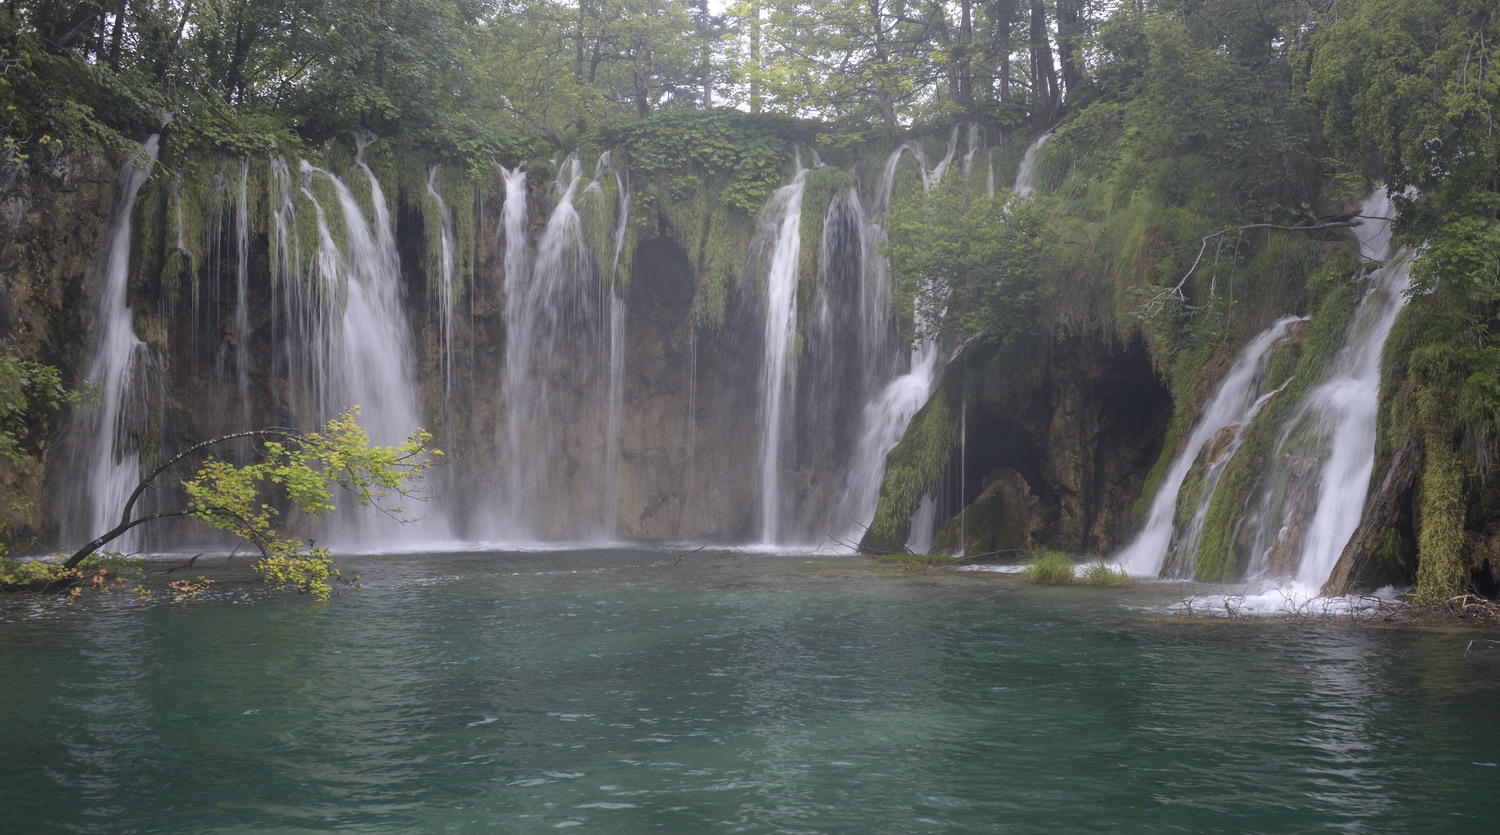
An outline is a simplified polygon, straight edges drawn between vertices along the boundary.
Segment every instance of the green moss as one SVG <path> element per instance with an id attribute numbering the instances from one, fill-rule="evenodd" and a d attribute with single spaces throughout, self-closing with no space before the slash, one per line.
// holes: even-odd
<path id="1" fill-rule="evenodd" d="M 981 492 L 980 496 L 959 514 L 949 520 L 933 540 L 933 550 L 942 553 L 986 554 L 1024 550 L 1031 545 L 1026 502 L 1028 486 L 1020 475 L 1012 469 L 1002 473 Z"/>
<path id="2" fill-rule="evenodd" d="M 1423 605 L 1435 605 L 1445 603 L 1463 592 L 1465 575 L 1464 556 L 1465 535 L 1464 528 L 1465 503 L 1463 488 L 1463 465 L 1456 452 L 1447 446 L 1427 449 L 1427 462 L 1420 485 L 1417 583 L 1411 600 Z"/>
<path id="3" fill-rule="evenodd" d="M 937 392 L 917 414 L 907 432 L 888 456 L 875 517 L 861 542 L 861 549 L 867 552 L 890 552 L 902 550 L 909 535 L 910 519 L 924 497 L 934 489 L 945 472 L 959 434 L 958 412 L 961 404 L 959 374 L 951 367 L 944 375 Z"/>
<path id="4" fill-rule="evenodd" d="M 809 298 L 816 281 L 821 242 L 828 209 L 834 196 L 853 187 L 853 179 L 849 172 L 827 165 L 807 171 L 804 186 L 802 208 L 800 219 L 800 273 L 803 288 Z"/>
<path id="5" fill-rule="evenodd" d="M 875 557 L 879 562 L 915 568 L 936 566 L 951 565 L 959 562 L 963 558 L 938 555 L 931 555 L 904 553 L 883 554 Z"/>
<path id="6" fill-rule="evenodd" d="M 1323 377 L 1328 364 L 1343 343 L 1349 322 L 1359 302 L 1359 293 L 1342 270 L 1348 265 L 1340 259 L 1326 266 L 1315 275 L 1309 286 L 1320 292 L 1319 304 L 1305 333 L 1293 353 L 1296 359 L 1295 370 L 1279 395 L 1267 405 L 1245 431 L 1239 451 L 1226 467 L 1211 498 L 1196 558 L 1195 578 L 1209 582 L 1227 582 L 1242 575 L 1249 556 L 1236 540 L 1239 525 L 1258 492 L 1263 474 L 1268 471 L 1283 429 L 1310 389 Z"/>

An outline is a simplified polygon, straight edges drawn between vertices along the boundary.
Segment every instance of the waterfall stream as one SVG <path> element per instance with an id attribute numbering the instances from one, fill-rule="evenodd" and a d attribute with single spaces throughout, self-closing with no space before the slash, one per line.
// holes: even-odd
<path id="1" fill-rule="evenodd" d="M 791 183 L 777 190 L 762 211 L 755 246 L 763 255 L 765 310 L 761 380 L 761 429 L 759 542 L 769 545 L 779 542 L 781 509 L 781 455 L 789 394 L 789 378 L 797 319 L 797 288 L 800 260 L 800 230 L 803 192 L 808 171 L 799 168 Z"/>
<path id="2" fill-rule="evenodd" d="M 304 303 L 309 305 L 310 343 L 291 353 L 310 353 L 309 375 L 320 420 L 353 406 L 361 406 L 361 422 L 376 443 L 393 444 L 403 440 L 414 428 L 425 425 L 417 387 L 412 337 L 405 312 L 400 267 L 389 210 L 380 183 L 362 157 L 369 140 L 361 139 L 355 165 L 367 179 L 372 213 L 368 217 L 349 187 L 335 174 L 303 161 L 304 194 L 316 213 L 318 243 Z M 401 517 L 410 523 L 364 508 L 341 508 L 329 525 L 329 542 L 342 549 L 412 547 L 453 538 L 445 503 L 433 502 L 425 507 L 403 507 Z M 311 185 L 315 177 L 325 178 L 332 188 L 343 231 L 342 243 L 335 236 L 328 212 Z"/>
<path id="3" fill-rule="evenodd" d="M 236 300 L 234 318 L 235 350 L 235 374 L 239 411 L 239 429 L 251 429 L 250 366 L 249 272 L 250 266 L 250 234 L 249 183 L 250 161 L 248 157 L 240 162 L 235 217 L 235 253 L 236 271 L 235 278 Z"/>
<path id="4" fill-rule="evenodd" d="M 506 348 L 501 383 L 504 475 L 496 522 L 486 534 L 506 542 L 609 540 L 615 535 L 619 484 L 620 437 L 622 429 L 626 315 L 620 264 L 624 254 L 628 197 L 625 181 L 615 173 L 607 153 L 600 157 L 591 178 L 575 153 L 563 160 L 554 183 L 556 202 L 538 239 L 533 258 L 527 250 L 526 174 L 502 170 L 507 189 L 503 208 Z M 605 183 L 613 182 L 620 199 L 608 201 Z M 577 367 L 560 359 L 572 352 L 585 361 Z M 559 414 L 581 418 L 576 426 L 563 426 Z"/>
<path id="5" fill-rule="evenodd" d="M 1303 317 L 1286 317 L 1279 320 L 1252 340 L 1243 348 L 1207 403 L 1182 448 L 1173 459 L 1152 502 L 1144 526 L 1132 541 L 1117 553 L 1115 560 L 1122 569 L 1133 575 L 1155 577 L 1161 573 L 1168 554 L 1173 548 L 1179 493 L 1193 465 L 1204 449 L 1230 427 L 1234 427 L 1235 439 L 1215 459 L 1224 462 L 1231 457 L 1241 431 L 1265 402 L 1261 388 L 1268 360 L 1274 347 L 1289 336 L 1295 324 L 1306 321 Z M 1199 509 L 1195 514 L 1195 528 L 1201 531 L 1201 518 L 1212 496 L 1212 485 L 1205 480 Z M 1188 534 L 1189 539 L 1196 539 L 1196 532 Z"/>
<path id="6" fill-rule="evenodd" d="M 1391 229 L 1396 210 L 1383 188 L 1363 202 L 1359 214 L 1366 220 L 1354 230 L 1362 257 L 1379 265 L 1370 276 L 1368 288 L 1349 324 L 1342 347 L 1335 354 L 1317 385 L 1304 397 L 1280 431 L 1251 514 L 1243 520 L 1240 538 L 1252 542 L 1249 576 L 1292 600 L 1316 597 L 1360 521 L 1373 470 L 1378 412 L 1381 355 L 1410 287 L 1410 252 L 1391 253 Z M 1186 444 L 1172 462 L 1140 534 L 1116 556 L 1117 564 L 1134 575 L 1159 576 L 1169 555 L 1177 554 L 1185 564 L 1193 559 L 1213 492 L 1228 460 L 1236 453 L 1244 429 L 1274 393 L 1259 391 L 1269 350 L 1300 320 L 1290 316 L 1279 321 L 1246 346 L 1207 405 Z M 1200 498 L 1184 528 L 1177 529 L 1179 490 L 1205 447 L 1216 442 L 1222 446 L 1206 465 Z M 1221 434 L 1233 426 L 1229 439 Z"/>
<path id="7" fill-rule="evenodd" d="M 1380 266 L 1368 277 L 1369 286 L 1350 323 L 1343 344 L 1323 376 L 1282 430 L 1270 471 L 1266 475 L 1258 512 L 1247 523 L 1255 535 L 1251 577 L 1289 578 L 1306 593 L 1313 596 L 1327 579 L 1361 519 L 1374 465 L 1378 416 L 1381 355 L 1386 341 L 1408 296 L 1412 252 L 1392 252 L 1392 227 L 1396 212 L 1387 191 L 1380 189 L 1361 204 L 1359 214 L 1366 220 L 1354 230 L 1362 256 Z"/>
<path id="8" fill-rule="evenodd" d="M 440 279 L 437 290 L 439 306 L 439 340 L 442 346 L 444 403 L 452 403 L 452 384 L 457 292 L 456 264 L 457 248 L 453 219 L 446 202 L 437 188 L 436 180 L 439 170 L 438 166 L 432 166 L 429 170 L 426 186 L 427 195 L 434 203 L 438 213 L 440 227 L 439 231 L 440 257 L 439 261 Z"/>
<path id="9" fill-rule="evenodd" d="M 140 436 L 146 429 L 147 413 L 158 396 L 159 381 L 153 372 L 157 361 L 153 350 L 137 337 L 128 298 L 133 219 L 137 197 L 156 164 L 160 136 L 152 134 L 135 157 L 121 170 L 118 197 L 112 214 L 99 275 L 100 285 L 94 308 L 96 338 L 84 377 L 93 385 L 99 402 L 79 407 L 73 415 L 67 437 L 73 469 L 85 475 L 71 480 L 73 494 L 63 510 L 63 534 L 70 540 L 82 541 L 110 529 L 119 521 L 125 501 L 141 477 Z M 110 545 L 112 549 L 129 553 L 140 548 L 141 535 L 131 531 Z"/>

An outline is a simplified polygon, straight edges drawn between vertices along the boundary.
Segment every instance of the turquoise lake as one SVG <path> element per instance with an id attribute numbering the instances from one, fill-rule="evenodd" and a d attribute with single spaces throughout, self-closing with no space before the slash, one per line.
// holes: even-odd
<path id="1" fill-rule="evenodd" d="M 234 565 L 209 570 L 218 581 L 206 597 L 181 603 L 116 594 L 68 602 L 37 598 L 0 600 L 0 831 L 330 831 L 836 832 L 1491 831 L 1500 807 L 1500 635 L 1463 630 L 1187 619 L 1168 614 L 1182 587 L 1038 588 L 1001 574 L 901 569 L 851 557 L 633 550 L 410 555 L 342 559 L 363 583 L 327 603 L 263 590 Z"/>

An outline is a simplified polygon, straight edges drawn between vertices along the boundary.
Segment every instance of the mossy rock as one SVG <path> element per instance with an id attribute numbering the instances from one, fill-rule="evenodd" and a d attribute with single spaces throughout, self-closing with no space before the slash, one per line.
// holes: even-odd
<path id="1" fill-rule="evenodd" d="M 935 538 L 933 550 L 940 553 L 990 554 L 1000 552 L 1022 552 L 1031 549 L 1039 523 L 1039 501 L 1022 475 L 1013 469 L 1005 469 L 998 473 L 975 501 L 966 508 L 963 513 L 950 519 Z"/>

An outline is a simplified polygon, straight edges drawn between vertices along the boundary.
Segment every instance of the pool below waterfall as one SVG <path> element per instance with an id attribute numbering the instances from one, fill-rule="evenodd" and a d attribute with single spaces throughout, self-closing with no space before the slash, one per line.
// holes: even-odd
<path id="1" fill-rule="evenodd" d="M 0 599 L 0 830 L 203 832 L 245 830 L 702 832 L 1387 831 L 1428 827 L 1483 831 L 1500 808 L 1500 636 L 1460 630 L 1358 626 L 1338 621 L 1238 623 L 1172 616 L 1179 585 L 1043 589 L 995 572 L 911 571 L 854 557 L 631 550 L 379 555 L 341 560 L 362 582 L 326 603 L 264 590 L 236 563 L 209 566 L 216 583 L 204 597 L 177 603 L 120 593 L 79 599 Z"/>

